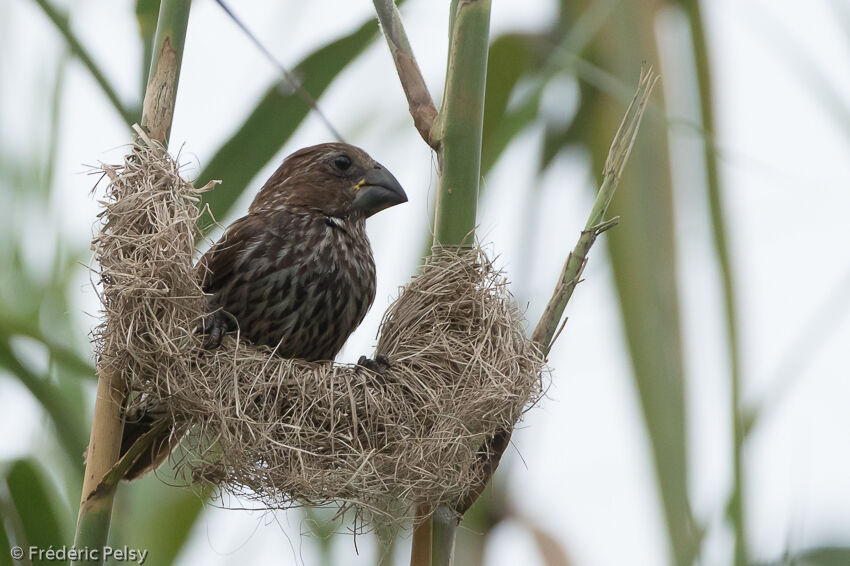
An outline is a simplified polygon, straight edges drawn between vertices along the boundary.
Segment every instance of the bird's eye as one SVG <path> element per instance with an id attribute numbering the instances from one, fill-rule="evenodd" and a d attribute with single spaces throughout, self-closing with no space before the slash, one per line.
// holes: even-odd
<path id="1" fill-rule="evenodd" d="M 343 171 L 348 169 L 352 164 L 351 160 L 348 156 L 344 155 L 339 155 L 334 158 L 334 164 L 336 168 Z"/>

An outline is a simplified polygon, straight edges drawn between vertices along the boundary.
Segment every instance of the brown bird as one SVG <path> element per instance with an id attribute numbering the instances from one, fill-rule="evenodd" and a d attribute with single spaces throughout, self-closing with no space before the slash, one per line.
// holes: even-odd
<path id="1" fill-rule="evenodd" d="M 359 148 L 343 143 L 327 143 L 301 149 L 288 157 L 257 194 L 246 215 L 232 223 L 221 238 L 200 260 L 196 269 L 208 299 L 209 313 L 204 324 L 205 348 L 217 348 L 226 333 L 236 331 L 241 339 L 275 348 L 279 356 L 315 361 L 333 360 L 351 333 L 358 327 L 374 300 L 376 287 L 374 258 L 365 230 L 365 220 L 377 212 L 408 200 L 396 177 Z M 148 454 L 143 454 L 124 478 L 133 480 L 162 463 L 177 441 L 167 429 Z M 154 424 L 154 415 L 127 415 L 121 449 L 122 454 Z"/>

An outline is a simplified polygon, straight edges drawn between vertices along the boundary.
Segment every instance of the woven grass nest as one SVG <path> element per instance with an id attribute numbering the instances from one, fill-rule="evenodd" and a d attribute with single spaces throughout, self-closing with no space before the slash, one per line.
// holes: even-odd
<path id="1" fill-rule="evenodd" d="M 177 464 L 193 482 L 212 482 L 224 492 L 246 495 L 271 508 L 332 503 L 398 520 L 405 518 L 414 503 L 455 505 L 484 477 L 479 461 L 487 438 L 498 429 L 510 429 L 540 396 L 544 359 L 525 335 L 522 316 L 513 304 L 505 280 L 479 248 L 463 253 L 439 252 L 403 289 L 384 315 L 376 351 L 389 359 L 392 367 L 382 376 L 358 366 L 283 359 L 267 348 L 253 346 L 228 336 L 218 350 L 204 351 L 199 330 L 205 302 L 194 271 L 201 191 L 180 177 L 177 163 L 160 147 L 150 143 L 133 151 L 122 166 L 103 166 L 108 180 L 100 233 L 93 242 L 101 282 L 105 319 L 95 332 L 98 365 L 120 372 L 129 393 L 130 406 L 146 405 L 161 412 L 172 422 L 176 435 L 185 435 Z"/>

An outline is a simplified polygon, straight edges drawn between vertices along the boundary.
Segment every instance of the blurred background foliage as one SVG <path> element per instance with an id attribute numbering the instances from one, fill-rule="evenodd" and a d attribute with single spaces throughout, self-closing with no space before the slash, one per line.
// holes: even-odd
<path id="1" fill-rule="evenodd" d="M 123 98 L 80 36 L 89 30 L 54 0 L 16 0 L 34 5 L 63 40 L 57 66 L 42 73 L 39 105 L 44 119 L 36 145 L 22 146 L 6 135 L 0 136 L 0 266 L 0 367 L 4 379 L 18 380 L 42 409 L 47 432 L 29 457 L 0 463 L 0 536 L 5 544 L 56 546 L 70 543 L 81 483 L 83 449 L 87 444 L 95 379 L 87 330 L 92 321 L 77 314 L 69 297 L 86 281 L 87 249 L 69 246 L 60 228 L 38 221 L 58 183 L 55 167 L 65 69 L 71 60 L 85 67 L 118 118 L 129 124 L 138 119 L 158 7 L 157 0 L 136 0 L 137 36 L 124 38 L 138 43 L 141 60 L 127 63 L 142 70 L 135 99 Z M 686 125 L 701 136 L 704 162 L 692 173 L 704 177 L 703 211 L 713 232 L 713 268 L 723 287 L 726 325 L 733 480 L 724 528 L 733 533 L 735 566 L 766 564 L 750 551 L 745 521 L 743 467 L 747 435 L 759 412 L 742 406 L 735 286 L 728 241 L 734 234 L 725 213 L 715 148 L 712 67 L 705 28 L 698 0 L 551 0 L 557 17 L 540 30 L 503 33 L 492 38 L 487 82 L 483 169 L 485 176 L 532 125 L 545 121 L 538 159 L 540 176 L 566 150 L 578 150 L 598 174 L 643 60 L 658 63 L 657 13 L 670 10 L 689 25 L 692 56 L 690 74 L 696 78 L 700 121 Z M 702 544 L 710 526 L 696 522 L 689 503 L 684 354 L 680 315 L 669 143 L 671 125 L 658 90 L 611 213 L 629 218 L 605 236 L 637 393 L 650 444 L 669 544 L 670 563 L 683 566 L 701 562 Z M 208 193 L 207 199 L 217 218 L 223 218 L 309 114 L 302 101 L 280 84 L 271 84 L 252 110 L 202 167 L 198 181 L 225 177 L 228 189 Z M 169 564 L 177 560 L 204 508 L 204 499 L 194 491 L 172 488 L 158 478 L 149 477 L 119 490 L 111 535 L 113 543 L 151 550 L 148 564 Z M 565 546 L 539 522 L 518 512 L 503 477 L 516 472 L 509 466 L 499 471 L 491 488 L 466 517 L 458 539 L 456 564 L 482 564 L 489 534 L 506 521 L 529 532 L 545 565 L 573 565 Z M 292 70 L 317 100 L 340 73 L 379 38 L 375 19 L 351 23 L 351 30 L 308 53 Z M 567 119 L 548 121 L 542 106 L 548 84 L 566 77 L 577 78 L 579 102 Z M 819 79 L 818 65 L 779 37 L 792 63 L 810 78 L 838 121 L 850 115 L 850 106 Z M 325 565 L 333 562 L 332 539 L 346 527 L 331 523 L 325 510 L 301 510 L 314 534 L 304 544 L 316 545 Z M 850 564 L 850 549 L 834 546 L 797 552 L 771 564 L 833 566 Z M 396 533 L 380 533 L 379 563 L 404 563 L 407 559 L 394 550 Z M 36 225 L 51 244 L 34 251 L 28 239 Z M 535 211 L 541 197 L 533 183 L 527 183 L 527 210 Z M 13 87 L 8 64 L 1 69 L 3 89 Z M 1 552 L 0 565 L 11 563 L 7 552 Z M 847 22 L 847 9 L 835 4 Z M 4 43 L 3 58 L 13 51 Z"/>

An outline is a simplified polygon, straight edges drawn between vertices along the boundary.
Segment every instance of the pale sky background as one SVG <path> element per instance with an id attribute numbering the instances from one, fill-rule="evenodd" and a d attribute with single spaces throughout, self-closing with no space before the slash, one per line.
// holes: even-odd
<path id="1" fill-rule="evenodd" d="M 792 53 L 805 53 L 850 106 L 850 21 L 837 19 L 836 0 L 715 0 L 703 3 L 713 59 L 718 121 L 717 135 L 739 297 L 745 400 L 758 403 L 790 374 L 794 381 L 746 446 L 748 528 L 755 557 L 774 560 L 790 549 L 850 541 L 850 460 L 848 456 L 850 337 L 850 254 L 848 130 L 819 95 L 820 85 L 799 69 Z M 649 449 L 631 377 L 604 244 L 593 249 L 584 279 L 567 311 L 570 319 L 550 359 L 555 372 L 548 398 L 525 419 L 504 462 L 514 506 L 553 532 L 578 566 L 657 566 L 670 563 Z M 338 358 L 348 362 L 371 350 L 383 308 L 414 267 L 429 221 L 428 205 L 436 188 L 432 157 L 412 125 L 385 43 L 378 41 L 334 82 L 320 106 L 344 136 L 390 168 L 406 189 L 411 201 L 374 217 L 368 225 L 380 276 L 375 307 Z M 723 340 L 720 295 L 700 184 L 676 169 L 677 241 L 687 365 L 692 504 L 700 523 L 721 526 L 731 480 L 727 365 Z M 479 236 L 493 247 L 535 322 L 590 208 L 592 174 L 581 155 L 564 154 L 541 180 L 534 178 L 540 123 L 514 144 L 484 182 L 489 186 L 479 214 Z M 199 171 L 277 74 L 211 0 L 195 0 L 192 10 L 171 143 Z M 58 230 L 69 246 L 86 250 L 98 210 L 84 164 L 119 161 L 130 136 L 85 70 L 75 61 L 67 70 L 54 198 L 40 230 Z M 35 129 L 62 41 L 32 1 L 0 1 L 0 46 L 16 45 L 14 56 L 0 56 L 3 77 L 16 76 L 15 88 L 0 88 L 4 146 L 22 154 L 43 143 L 46 133 Z M 265 514 L 209 508 L 199 522 L 180 564 L 317 564 L 315 550 L 296 511 Z M 373 11 L 369 0 L 244 0 L 232 3 L 238 14 L 284 64 L 293 65 L 307 52 L 366 20 Z M 127 102 L 138 92 L 138 45 L 131 1 L 74 0 L 73 25 Z M 448 2 L 410 0 L 403 11 L 410 39 L 432 93 L 442 89 Z M 0 458 L 22 455 L 44 440 L 43 418 L 26 389 L 0 376 Z M 493 1 L 491 33 L 538 29 L 556 14 L 552 0 Z M 688 73 L 689 42 L 681 20 L 673 11 L 658 16 L 663 77 Z M 543 564 L 526 532 L 508 523 L 487 549 L 488 565 Z M 529 256 L 522 246 L 516 212 L 529 182 L 543 185 L 536 239 L 547 243 Z M 286 153 L 331 137 L 315 117 L 308 119 L 281 154 L 256 178 L 238 213 Z M 670 116 L 698 120 L 692 93 L 670 87 L 684 82 L 671 80 L 663 86 Z M 349 537 L 339 537 L 334 554 L 341 564 L 372 564 L 375 549 L 366 536 L 358 540 L 359 558 Z M 723 528 L 712 528 L 701 563 L 706 566 L 729 564 L 731 536 Z M 81 267 L 72 315 L 93 326 L 98 304 Z M 684 128 L 675 128 L 672 151 L 677 159 L 700 161 L 700 139 Z M 574 105 L 575 85 L 567 79 L 546 100 L 566 114 Z M 36 265 L 52 257 L 41 236 L 27 255 Z M 398 552 L 398 564 L 407 564 L 409 537 Z M 775 35 L 782 28 L 796 45 Z"/>

